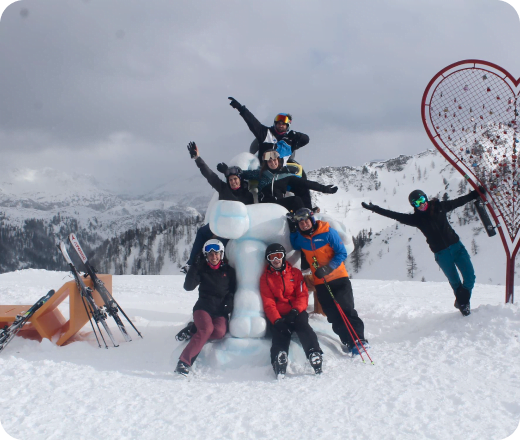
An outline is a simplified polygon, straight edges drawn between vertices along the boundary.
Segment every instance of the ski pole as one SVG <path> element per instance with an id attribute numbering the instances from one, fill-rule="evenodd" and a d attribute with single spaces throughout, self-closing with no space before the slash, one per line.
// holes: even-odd
<path id="1" fill-rule="evenodd" d="M 357 334 L 350 321 L 344 312 L 337 300 L 336 300 L 331 288 L 327 281 L 323 278 L 324 283 L 338 310 L 350 335 L 353 340 L 363 362 L 365 363 L 362 353 L 356 341 L 359 340 L 359 336 Z M 363 343 L 361 341 L 360 344 L 370 360 L 372 365 L 374 365 L 374 363 L 367 351 Z M 320 268 L 316 257 L 313 255 L 313 267 L 316 269 Z"/>

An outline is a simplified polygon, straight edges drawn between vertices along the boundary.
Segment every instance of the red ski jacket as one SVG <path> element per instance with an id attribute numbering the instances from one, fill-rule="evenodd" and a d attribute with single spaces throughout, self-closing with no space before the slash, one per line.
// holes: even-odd
<path id="1" fill-rule="evenodd" d="M 308 290 L 300 270 L 291 266 L 290 263 L 286 262 L 286 268 L 282 271 L 276 271 L 269 265 L 267 265 L 260 279 L 260 291 L 266 315 L 272 324 L 278 319 L 287 314 L 294 308 L 300 313 L 306 309 L 308 305 Z"/>

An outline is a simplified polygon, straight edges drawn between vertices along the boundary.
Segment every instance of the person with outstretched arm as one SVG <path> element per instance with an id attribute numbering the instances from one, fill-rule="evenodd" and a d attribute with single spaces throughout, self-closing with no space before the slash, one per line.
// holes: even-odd
<path id="1" fill-rule="evenodd" d="M 414 190 L 409 195 L 408 200 L 414 210 L 413 214 L 394 212 L 369 203 L 362 202 L 363 207 L 375 213 L 395 220 L 406 225 L 416 227 L 423 233 L 430 248 L 434 254 L 435 260 L 447 278 L 454 292 L 456 298 L 454 306 L 459 309 L 463 316 L 467 316 L 471 313 L 470 308 L 470 300 L 476 277 L 469 254 L 447 219 L 447 213 L 479 197 L 477 189 L 468 194 L 452 200 L 441 201 L 436 198 L 429 200 L 426 194 L 421 190 Z M 482 194 L 486 193 L 484 187 L 478 187 Z M 462 282 L 459 274 L 459 270 L 462 277 Z"/>
<path id="2" fill-rule="evenodd" d="M 291 231 L 290 240 L 293 248 L 301 251 L 312 271 L 318 299 L 326 316 L 334 331 L 353 356 L 360 354 L 364 347 L 370 348 L 364 334 L 364 324 L 355 308 L 352 286 L 344 262 L 347 257 L 347 251 L 337 231 L 326 222 L 315 219 L 312 211 L 306 208 L 302 208 L 292 215 L 287 214 L 289 225 Z M 339 306 L 350 323 L 351 327 L 343 319 L 338 308 Z"/>
<path id="3" fill-rule="evenodd" d="M 307 288 L 300 270 L 292 266 L 286 259 L 286 250 L 280 243 L 272 243 L 266 247 L 265 256 L 267 265 L 260 279 L 260 291 L 266 316 L 273 326 L 272 328 L 271 363 L 276 376 L 283 377 L 286 371 L 290 343 L 292 333 L 296 332 L 311 366 L 316 374 L 322 374 L 322 352 L 316 334 L 309 323 L 307 309 L 309 296 Z"/>
<path id="4" fill-rule="evenodd" d="M 245 204 L 254 204 L 253 194 L 249 190 L 248 183 L 243 180 L 242 171 L 239 167 L 234 166 L 226 168 L 224 173 L 226 181 L 222 181 L 216 173 L 211 170 L 200 156 L 198 147 L 194 142 L 190 142 L 187 147 L 191 158 L 194 159 L 197 166 L 210 185 L 219 193 L 219 200 L 239 201 Z M 182 273 L 187 273 L 188 269 L 193 263 L 196 256 L 201 250 L 203 243 L 214 236 L 208 224 L 207 224 L 198 229 L 194 243 L 191 252 L 190 257 L 186 263 L 181 269 Z M 219 239 L 226 245 L 228 240 L 219 237 Z"/>
<path id="5" fill-rule="evenodd" d="M 195 262 L 189 269 L 184 282 L 184 290 L 191 291 L 199 287 L 199 297 L 193 308 L 193 314 L 196 330 L 181 354 L 175 370 L 180 375 L 187 376 L 193 363 L 205 344 L 210 339 L 218 340 L 223 338 L 227 331 L 229 314 L 233 311 L 233 302 L 236 289 L 236 276 L 235 271 L 224 259 L 224 246 L 219 240 L 211 239 L 204 244 L 203 250 Z"/>

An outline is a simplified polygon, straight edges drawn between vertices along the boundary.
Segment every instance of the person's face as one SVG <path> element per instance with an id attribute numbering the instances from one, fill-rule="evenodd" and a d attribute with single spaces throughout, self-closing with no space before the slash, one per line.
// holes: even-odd
<path id="1" fill-rule="evenodd" d="M 282 265 L 282 260 L 280 259 L 275 259 L 270 262 L 270 263 L 275 269 L 279 269 Z"/>
<path id="2" fill-rule="evenodd" d="M 273 170 L 277 169 L 279 164 L 278 159 L 279 158 L 272 159 L 272 158 L 268 160 L 268 167 Z"/>
<path id="3" fill-rule="evenodd" d="M 207 255 L 208 262 L 213 266 L 215 266 L 219 263 L 221 259 L 221 255 L 220 252 L 212 251 L 210 251 Z"/>
<path id="4" fill-rule="evenodd" d="M 299 221 L 298 225 L 299 225 L 300 230 L 305 231 L 306 231 L 312 228 L 312 221 L 309 219 L 306 219 Z"/>
<path id="5" fill-rule="evenodd" d="M 276 130 L 280 133 L 284 133 L 287 131 L 288 127 L 288 125 L 281 121 L 279 121 L 275 123 L 275 126 Z"/>
<path id="6" fill-rule="evenodd" d="M 230 175 L 228 179 L 231 189 L 236 190 L 236 189 L 240 188 L 240 179 L 235 175 Z"/>
<path id="7" fill-rule="evenodd" d="M 417 209 L 420 211 L 426 211 L 428 208 L 428 202 L 424 202 L 426 203 L 422 203 Z"/>

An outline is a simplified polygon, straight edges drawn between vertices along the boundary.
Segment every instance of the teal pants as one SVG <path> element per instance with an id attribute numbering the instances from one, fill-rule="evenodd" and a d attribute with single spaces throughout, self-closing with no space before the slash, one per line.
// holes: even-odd
<path id="1" fill-rule="evenodd" d="M 447 278 L 455 294 L 461 285 L 465 289 L 471 294 L 476 279 L 474 269 L 469 255 L 463 244 L 459 241 L 445 249 L 434 254 L 437 263 Z M 462 275 L 462 282 L 460 276 L 460 275 Z"/>

